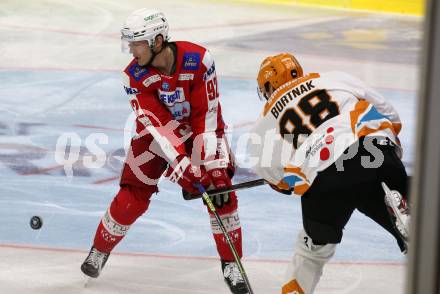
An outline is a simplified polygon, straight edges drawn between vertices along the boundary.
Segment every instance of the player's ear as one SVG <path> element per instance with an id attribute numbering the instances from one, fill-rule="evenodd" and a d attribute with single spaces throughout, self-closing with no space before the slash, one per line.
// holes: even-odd
<path id="1" fill-rule="evenodd" d="M 159 34 L 155 38 L 155 42 L 154 49 L 161 50 L 159 49 L 163 48 L 164 44 L 164 40 L 163 36 Z"/>

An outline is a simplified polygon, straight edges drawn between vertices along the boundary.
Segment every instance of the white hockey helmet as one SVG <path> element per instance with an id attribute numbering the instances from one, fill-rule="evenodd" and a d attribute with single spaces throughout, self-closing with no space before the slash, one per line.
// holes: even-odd
<path id="1" fill-rule="evenodd" d="M 161 12 L 154 10 L 144 8 L 135 11 L 128 16 L 121 30 L 121 46 L 122 52 L 127 53 L 129 52 L 129 42 L 138 41 L 147 41 L 150 47 L 154 46 L 156 36 L 161 35 L 165 41 L 169 41 L 168 31 L 169 29 L 169 25 L 165 15 Z"/>

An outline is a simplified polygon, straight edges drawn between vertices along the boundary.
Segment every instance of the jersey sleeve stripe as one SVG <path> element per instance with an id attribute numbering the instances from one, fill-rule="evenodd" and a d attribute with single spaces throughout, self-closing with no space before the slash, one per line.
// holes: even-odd
<path id="1" fill-rule="evenodd" d="M 300 185 L 296 185 L 294 188 L 294 193 L 297 195 L 303 195 L 310 187 L 310 185 L 306 184 L 302 184 Z"/>
<path id="2" fill-rule="evenodd" d="M 393 129 L 394 127 L 395 133 L 396 135 L 400 133 L 402 126 L 402 124 L 400 123 L 392 123 Z"/>
<path id="3" fill-rule="evenodd" d="M 386 129 L 390 129 L 393 134 L 396 135 L 395 132 L 395 131 L 391 123 L 387 121 L 386 122 L 382 122 L 378 128 L 370 128 L 366 126 L 361 129 L 358 133 L 358 137 L 363 137 Z"/>
<path id="4" fill-rule="evenodd" d="M 350 114 L 351 128 L 353 133 L 355 133 L 355 131 L 356 125 L 361 115 L 366 111 L 370 104 L 364 100 L 360 100 L 355 106 L 355 108 L 352 112 L 351 110 Z"/>
<path id="5" fill-rule="evenodd" d="M 300 168 L 299 167 L 295 167 L 289 166 L 284 169 L 285 172 L 297 174 L 299 176 L 304 179 L 307 179 L 306 175 L 303 173 L 302 173 Z"/>

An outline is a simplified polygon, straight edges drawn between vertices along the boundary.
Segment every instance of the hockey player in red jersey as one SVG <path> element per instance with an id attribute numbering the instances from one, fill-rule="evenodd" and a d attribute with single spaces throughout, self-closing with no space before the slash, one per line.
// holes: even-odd
<path id="1" fill-rule="evenodd" d="M 184 41 L 168 42 L 168 23 L 163 13 L 146 9 L 141 9 L 132 13 L 127 19 L 121 31 L 122 51 L 132 53 L 133 59 L 124 71 L 124 87 L 137 118 L 137 135 L 132 140 L 122 173 L 120 183 L 120 189 L 102 219 L 97 229 L 92 249 L 81 267 L 82 271 L 88 276 L 96 278 L 105 264 L 110 253 L 126 234 L 129 228 L 148 208 L 151 196 L 158 191 L 157 182 L 164 174 L 177 183 L 187 192 L 198 193 L 193 184 L 199 182 L 206 188 L 223 188 L 229 186 L 234 172 L 234 167 L 224 133 L 225 125 L 219 100 L 219 93 L 214 61 L 209 51 L 198 45 Z M 247 289 L 230 250 L 214 217 L 210 211 L 212 231 L 220 257 L 224 278 L 232 293 L 247 293 Z M 242 234 L 237 208 L 237 198 L 235 192 L 230 192 L 212 199 L 227 229 L 238 254 L 242 256 Z"/>
<path id="2" fill-rule="evenodd" d="M 279 135 L 279 140 L 269 142 L 272 147 L 265 151 L 265 144 L 253 144 L 249 149 L 250 156 L 261 160 L 254 168 L 255 172 L 269 182 L 274 189 L 285 194 L 301 195 L 303 230 L 299 233 L 286 279 L 282 287 L 281 293 L 312 294 L 322 274 L 324 266 L 334 254 L 336 245 L 341 242 L 344 228 L 355 208 L 372 219 L 395 238 L 401 250 L 404 251 L 408 240 L 409 211 L 406 205 L 407 179 L 405 169 L 399 157 L 401 149 L 397 136 L 402 126 L 396 110 L 378 93 L 356 78 L 341 72 L 312 73 L 304 74 L 302 67 L 292 54 L 284 53 L 263 59 L 257 79 L 260 98 L 267 100 L 262 113 L 251 131 L 263 138 L 268 134 Z M 282 153 L 289 156 L 284 160 L 279 156 L 263 156 Z"/>

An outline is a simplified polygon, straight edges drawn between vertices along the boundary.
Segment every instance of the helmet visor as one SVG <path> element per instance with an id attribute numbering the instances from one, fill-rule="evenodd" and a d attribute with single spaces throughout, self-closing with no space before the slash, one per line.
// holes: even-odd
<path id="1" fill-rule="evenodd" d="M 125 54 L 129 54 L 130 52 L 130 50 L 129 41 L 125 40 L 121 37 L 121 52 Z"/>
<path id="2" fill-rule="evenodd" d="M 121 51 L 128 54 L 130 52 L 129 43 L 135 40 L 134 36 L 134 32 L 130 30 L 126 29 L 122 29 L 121 32 Z"/>
<path id="3" fill-rule="evenodd" d="M 135 32 L 131 30 L 127 29 L 122 29 L 121 32 L 121 52 L 129 54 L 130 52 L 130 44 L 131 42 L 140 41 L 146 41 L 149 47 L 151 47 L 150 41 L 148 39 L 145 35 L 135 35 Z"/>

